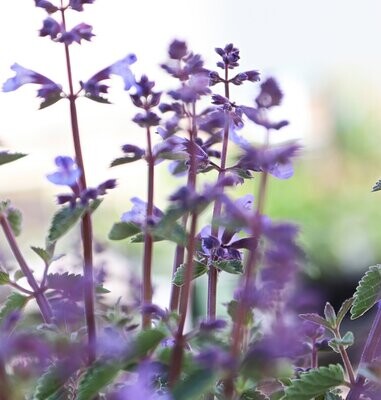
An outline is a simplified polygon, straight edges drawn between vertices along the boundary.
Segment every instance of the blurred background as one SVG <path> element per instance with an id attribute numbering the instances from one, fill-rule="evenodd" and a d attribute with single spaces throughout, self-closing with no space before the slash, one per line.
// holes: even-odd
<path id="1" fill-rule="evenodd" d="M 172 83 L 159 66 L 166 58 L 168 44 L 175 38 L 186 40 L 190 48 L 203 55 L 207 68 L 213 69 L 218 58 L 213 49 L 231 42 L 241 50 L 241 70 L 258 69 L 263 77 L 276 76 L 285 94 L 283 105 L 273 112 L 274 118 L 287 118 L 291 125 L 273 135 L 272 142 L 298 139 L 305 148 L 295 167 L 295 176 L 289 181 L 270 180 L 266 212 L 272 217 L 296 221 L 301 227 L 301 240 L 307 255 L 303 278 L 311 293 L 319 288 L 323 300 L 329 299 L 335 304 L 352 295 L 358 279 L 369 266 L 381 261 L 381 193 L 371 193 L 372 186 L 381 176 L 381 50 L 379 45 L 381 36 L 381 3 L 377 0 L 323 0 L 317 1 L 293 0 L 198 0 L 177 2 L 170 0 L 152 1 L 96 0 L 93 5 L 86 5 L 83 13 L 72 12 L 68 17 L 68 26 L 83 22 L 93 25 L 95 36 L 91 42 L 72 46 L 73 67 L 76 81 L 86 80 L 96 72 L 133 51 L 139 60 L 132 68 L 137 77 L 144 73 L 157 82 L 158 91 L 168 89 Z M 38 274 L 43 269 L 29 245 L 43 246 L 50 220 L 56 209 L 55 196 L 61 190 L 46 181 L 46 174 L 55 170 L 53 161 L 56 155 L 73 155 L 67 102 L 63 101 L 39 112 L 33 84 L 11 93 L 0 93 L 0 148 L 29 153 L 28 157 L 2 167 L 0 175 L 0 199 L 10 199 L 24 213 L 24 231 L 19 239 L 26 256 Z M 97 262 L 109 264 L 115 287 L 115 296 L 122 295 L 130 272 L 139 273 L 142 246 L 108 241 L 107 234 L 114 222 L 131 207 L 129 199 L 133 196 L 145 197 L 145 166 L 143 162 L 109 169 L 110 162 L 121 154 L 120 146 L 126 143 L 145 144 L 144 134 L 130 122 L 135 112 L 119 79 L 111 83 L 111 105 L 103 105 L 84 99 L 78 101 L 80 125 L 89 185 L 95 185 L 108 178 L 117 178 L 119 186 L 106 197 L 101 211 L 94 215 L 95 233 L 100 246 L 108 249 L 99 254 Z M 35 8 L 32 0 L 14 0 L 1 5 L 0 22 L 0 83 L 13 75 L 10 66 L 15 62 L 45 75 L 66 87 L 63 46 L 37 36 L 46 12 Z M 166 306 L 168 294 L 168 274 L 172 267 L 173 245 L 160 243 L 155 248 L 156 295 L 159 302 Z M 167 196 L 181 181 L 169 176 L 165 165 L 160 165 L 157 187 L 157 206 L 165 208 Z M 232 99 L 251 106 L 258 90 L 257 83 L 232 88 Z M 0 263 L 7 268 L 16 267 L 2 235 L 0 235 Z M 60 246 L 59 252 L 78 242 L 79 233 L 74 230 Z M 261 139 L 262 130 L 252 124 L 244 133 L 254 141 Z M 65 258 L 56 263 L 55 269 L 65 268 L 68 262 Z M 70 261 L 74 269 L 79 267 L 79 259 Z M 255 187 L 249 186 L 244 190 L 255 191 Z"/>

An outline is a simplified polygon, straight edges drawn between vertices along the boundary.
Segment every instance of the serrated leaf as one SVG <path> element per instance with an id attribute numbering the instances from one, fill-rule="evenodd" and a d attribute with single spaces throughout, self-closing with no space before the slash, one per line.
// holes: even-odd
<path id="1" fill-rule="evenodd" d="M 340 326 L 344 318 L 349 311 L 353 303 L 354 299 L 352 298 L 348 299 L 346 299 L 342 304 L 337 314 L 337 322 L 336 320 L 337 327 L 341 327 Z"/>
<path id="2" fill-rule="evenodd" d="M 121 363 L 115 360 L 101 360 L 97 361 L 88 368 L 82 377 L 79 383 L 77 396 L 77 400 L 91 400 L 98 394 L 101 389 L 111 383 L 112 381 L 117 375 L 121 368 Z"/>
<path id="3" fill-rule="evenodd" d="M 173 284 L 180 287 L 184 284 L 185 280 L 185 276 L 186 266 L 185 264 L 181 264 L 177 269 L 173 277 Z M 208 271 L 208 267 L 204 264 L 198 261 L 194 260 L 193 265 L 193 275 L 192 279 L 195 279 L 203 275 Z"/>
<path id="4" fill-rule="evenodd" d="M 42 248 L 34 246 L 31 246 L 31 249 L 43 260 L 45 264 L 50 264 L 52 256 L 48 251 Z"/>
<path id="5" fill-rule="evenodd" d="M 7 219 L 15 236 L 19 236 L 21 232 L 22 216 L 21 212 L 19 210 L 12 207 L 7 208 Z"/>
<path id="6" fill-rule="evenodd" d="M 50 242 L 55 242 L 67 233 L 79 220 L 82 216 L 87 208 L 79 206 L 74 208 L 67 206 L 61 208 L 53 217 L 49 231 L 47 240 Z"/>
<path id="7" fill-rule="evenodd" d="M 303 319 L 314 323 L 318 325 L 323 326 L 326 328 L 331 330 L 332 328 L 330 324 L 322 317 L 319 315 L 315 313 L 308 313 L 304 314 L 300 314 L 299 317 Z"/>
<path id="8" fill-rule="evenodd" d="M 25 276 L 22 270 L 16 270 L 13 277 L 13 280 L 17 282 L 17 281 Z"/>
<path id="9" fill-rule="evenodd" d="M 248 389 L 242 393 L 239 399 L 240 400 L 269 400 L 269 397 L 260 391 L 255 389 Z"/>
<path id="10" fill-rule="evenodd" d="M 213 386 L 215 382 L 215 373 L 210 369 L 201 369 L 203 370 L 198 370 L 192 373 L 182 381 L 175 386 L 173 390 L 173 394 L 174 400 L 193 400 L 197 399 L 202 395 L 207 393 Z"/>
<path id="11" fill-rule="evenodd" d="M 353 345 L 354 341 L 354 336 L 352 332 L 348 331 L 341 339 L 335 338 L 331 339 L 328 343 L 329 345 L 335 352 L 340 353 L 340 346 L 342 346 L 345 348 L 349 347 L 349 346 Z"/>
<path id="12" fill-rule="evenodd" d="M 241 274 L 243 271 L 243 265 L 241 260 L 222 260 L 215 263 L 215 267 L 221 270 L 231 274 Z"/>
<path id="13" fill-rule="evenodd" d="M 5 285 L 9 283 L 10 279 L 9 274 L 7 272 L 1 271 L 0 272 L 0 285 Z"/>
<path id="14" fill-rule="evenodd" d="M 325 394 L 324 400 L 343 400 L 343 398 L 341 396 L 331 392 L 329 392 Z"/>
<path id="15" fill-rule="evenodd" d="M 111 104 L 111 102 L 107 99 L 103 97 L 99 96 L 92 95 L 86 92 L 85 97 L 93 101 L 104 104 Z"/>
<path id="16" fill-rule="evenodd" d="M 0 324 L 1 326 L 4 320 L 8 315 L 14 311 L 20 310 L 26 305 L 30 298 L 19 294 L 20 293 L 14 292 L 8 296 L 0 310 Z"/>
<path id="17" fill-rule="evenodd" d="M 300 378 L 292 381 L 292 385 L 286 388 L 284 400 L 309 400 L 317 396 L 326 394 L 324 393 L 344 383 L 344 373 L 340 364 L 330 365 L 327 367 L 320 367 L 301 374 Z"/>
<path id="18" fill-rule="evenodd" d="M 324 313 L 326 321 L 333 327 L 336 327 L 336 323 L 337 319 L 336 313 L 332 305 L 328 302 L 327 302 L 324 309 Z"/>
<path id="19" fill-rule="evenodd" d="M 109 233 L 108 238 L 111 240 L 122 240 L 128 238 L 137 234 L 141 232 L 141 228 L 137 225 L 133 223 L 129 222 L 116 222 L 112 227 L 110 232 Z"/>
<path id="20" fill-rule="evenodd" d="M 79 363 L 75 363 L 71 358 L 70 360 L 66 359 L 67 360 L 61 360 L 50 366 L 49 367 L 42 376 L 38 379 L 36 388 L 33 396 L 33 400 L 44 400 L 56 398 L 59 394 L 60 390 L 74 372 L 77 371 L 80 366 Z M 57 394 L 55 398 L 52 396 Z"/>
<path id="21" fill-rule="evenodd" d="M 39 109 L 43 109 L 48 107 L 56 103 L 62 99 L 63 99 L 63 96 L 60 94 L 63 92 L 55 92 L 54 94 L 49 96 L 40 104 Z"/>
<path id="22" fill-rule="evenodd" d="M 7 151 L 1 151 L 0 154 L 0 165 L 1 165 L 15 161 L 26 156 L 28 154 L 18 153 L 11 153 Z"/>
<path id="23" fill-rule="evenodd" d="M 129 238 L 129 243 L 144 243 L 145 239 L 145 234 L 142 232 L 141 232 L 134 235 Z M 155 234 L 152 238 L 152 239 L 154 242 L 162 241 L 165 239 L 163 238 L 156 235 Z"/>
<path id="24" fill-rule="evenodd" d="M 371 266 L 362 278 L 357 286 L 351 311 L 351 320 L 358 318 L 364 314 L 380 299 L 381 295 L 381 265 L 377 265 L 375 266 Z"/>

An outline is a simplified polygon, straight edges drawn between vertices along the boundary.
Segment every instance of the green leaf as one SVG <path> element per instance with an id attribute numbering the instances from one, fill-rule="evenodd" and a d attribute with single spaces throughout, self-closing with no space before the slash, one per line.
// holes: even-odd
<path id="1" fill-rule="evenodd" d="M 356 289 L 354 296 L 354 301 L 351 310 L 351 320 L 358 318 L 368 311 L 380 298 L 381 294 L 381 265 L 377 265 L 375 266 L 371 266 L 362 278 L 359 283 Z"/>
<path id="2" fill-rule="evenodd" d="M 215 382 L 215 373 L 210 369 L 204 369 L 200 370 L 197 370 L 176 385 L 173 390 L 173 394 L 174 400 L 194 400 L 198 399 L 201 395 L 205 394 L 214 386 Z"/>
<path id="3" fill-rule="evenodd" d="M 338 328 L 339 328 L 344 318 L 350 309 L 353 303 L 354 299 L 352 298 L 348 299 L 346 299 L 342 304 L 337 314 L 337 319 L 336 323 Z"/>
<path id="4" fill-rule="evenodd" d="M 325 394 L 324 400 L 343 400 L 343 398 L 341 396 L 331 392 L 329 392 Z"/>
<path id="5" fill-rule="evenodd" d="M 344 383 L 344 373 L 340 364 L 336 364 L 311 370 L 300 375 L 300 379 L 293 380 L 292 385 L 286 388 L 284 400 L 310 400 L 316 396 L 323 395 L 329 390 Z"/>
<path id="6" fill-rule="evenodd" d="M 142 232 L 140 232 L 134 235 L 129 238 L 129 243 L 143 243 L 145 240 L 145 234 Z M 152 238 L 154 242 L 163 241 L 164 239 L 164 238 L 154 235 Z"/>
<path id="7" fill-rule="evenodd" d="M 142 155 L 136 155 L 132 156 L 126 156 L 114 159 L 110 165 L 110 167 L 113 167 L 129 163 L 139 160 L 144 156 Z"/>
<path id="8" fill-rule="evenodd" d="M 249 389 L 243 392 L 240 397 L 239 400 L 270 400 L 268 399 L 270 398 L 260 391 L 253 388 L 254 389 Z"/>
<path id="9" fill-rule="evenodd" d="M 7 297 L 7 298 L 0 310 L 0 325 L 1 325 L 6 317 L 12 312 L 18 310 L 20 310 L 26 305 L 30 298 L 19 294 L 20 293 L 14 292 Z"/>
<path id="10" fill-rule="evenodd" d="M 243 271 L 243 265 L 241 260 L 223 260 L 215 263 L 215 267 L 228 273 L 233 274 L 241 274 Z"/>
<path id="11" fill-rule="evenodd" d="M 299 317 L 303 319 L 314 323 L 318 325 L 323 326 L 326 328 L 330 330 L 332 330 L 332 326 L 322 317 L 319 315 L 315 313 L 308 313 L 304 314 L 300 314 Z"/>
<path id="12" fill-rule="evenodd" d="M 121 363 L 115 360 L 99 360 L 92 364 L 86 371 L 82 377 L 79 383 L 77 396 L 77 400 L 91 400 L 98 394 L 101 389 L 111 383 L 117 375 L 121 368 Z"/>
<path id="13" fill-rule="evenodd" d="M 0 272 L 0 285 L 5 285 L 9 283 L 10 279 L 9 274 L 7 272 L 1 271 Z"/>
<path id="14" fill-rule="evenodd" d="M 159 344 L 166 336 L 162 329 L 156 328 L 144 330 L 138 333 L 131 348 L 132 349 L 128 354 L 126 361 L 129 362 L 135 360 L 133 359 L 144 357 L 149 352 L 156 348 Z"/>
<path id="15" fill-rule="evenodd" d="M 13 280 L 17 282 L 17 281 L 25 276 L 22 270 L 16 270 L 13 277 Z"/>
<path id="16" fill-rule="evenodd" d="M 237 322 L 238 312 L 240 305 L 237 300 L 233 300 L 228 303 L 227 307 L 227 311 L 233 322 Z M 248 310 L 245 317 L 244 324 L 247 325 L 251 324 L 253 321 L 253 316 L 252 311 Z"/>
<path id="17" fill-rule="evenodd" d="M 153 228 L 154 236 L 162 237 L 163 239 L 171 241 L 176 243 L 182 246 L 185 246 L 187 242 L 187 235 L 185 229 L 177 223 L 170 220 L 166 218 L 161 219 Z"/>
<path id="18" fill-rule="evenodd" d="M 329 345 L 335 352 L 340 353 L 340 346 L 342 346 L 345 348 L 349 347 L 349 346 L 353 345 L 354 341 L 354 336 L 352 332 L 348 331 L 341 339 L 335 338 L 331 339 L 328 343 Z"/>
<path id="19" fill-rule="evenodd" d="M 54 215 L 49 231 L 48 238 L 47 238 L 49 242 L 54 242 L 66 234 L 78 221 L 82 216 L 87 208 L 79 206 L 74 208 L 67 206 L 62 208 Z"/>
<path id="20" fill-rule="evenodd" d="M 101 96 L 97 96 L 87 93 L 86 92 L 85 97 L 93 101 L 104 104 L 111 104 L 111 102 L 107 99 Z"/>
<path id="21" fill-rule="evenodd" d="M 134 235 L 141 232 L 141 228 L 135 224 L 130 222 L 116 222 L 112 227 L 110 232 L 109 233 L 108 238 L 111 240 L 120 240 L 125 239 Z"/>
<path id="22" fill-rule="evenodd" d="M 179 287 L 183 285 L 185 281 L 185 278 L 186 264 L 181 264 L 177 269 L 174 275 L 172 283 Z M 196 260 L 194 260 L 193 265 L 193 275 L 192 279 L 195 279 L 203 275 L 208 271 L 208 267 L 204 264 Z"/>
<path id="23" fill-rule="evenodd" d="M 51 396 L 57 393 L 63 386 L 74 372 L 78 370 L 80 366 L 79 363 L 74 363 L 72 359 L 61 360 L 51 365 L 39 379 L 38 379 L 36 388 L 33 396 L 33 400 L 45 400 L 49 398 L 55 398 Z"/>
<path id="24" fill-rule="evenodd" d="M 52 254 L 51 254 L 46 250 L 42 248 L 34 246 L 31 246 L 31 249 L 43 260 L 45 264 L 50 264 L 52 258 Z"/>
<path id="25" fill-rule="evenodd" d="M 13 232 L 15 236 L 19 236 L 21 232 L 22 216 L 21 212 L 19 210 L 12 207 L 7 208 L 7 218 Z"/>
<path id="26" fill-rule="evenodd" d="M 15 161 L 26 156 L 28 154 L 18 153 L 10 153 L 7 151 L 1 151 L 0 154 L 0 165 Z"/>
<path id="27" fill-rule="evenodd" d="M 53 95 L 48 96 L 43 102 L 41 102 L 39 109 L 43 109 L 48 107 L 56 103 L 62 99 L 64 98 L 61 94 L 63 93 L 61 92 L 56 91 Z"/>
<path id="28" fill-rule="evenodd" d="M 324 309 L 324 313 L 326 321 L 331 325 L 329 326 L 335 327 L 337 326 L 337 322 L 336 324 L 337 318 L 336 313 L 334 309 L 330 303 L 328 302 L 327 302 Z"/>

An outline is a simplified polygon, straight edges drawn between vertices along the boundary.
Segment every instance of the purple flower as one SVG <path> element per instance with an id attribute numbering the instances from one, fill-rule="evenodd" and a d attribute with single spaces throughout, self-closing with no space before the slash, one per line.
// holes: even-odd
<path id="1" fill-rule="evenodd" d="M 147 216 L 147 203 L 136 197 L 132 197 L 131 201 L 134 205 L 130 211 L 124 213 L 121 218 L 121 222 L 131 222 L 141 227 L 145 225 Z M 162 211 L 155 207 L 154 206 L 153 215 L 151 216 L 153 224 L 154 223 L 158 222 L 163 215 Z"/>
<path id="2" fill-rule="evenodd" d="M 232 43 L 226 45 L 224 49 L 220 48 L 216 48 L 215 50 L 217 54 L 221 56 L 223 62 L 219 62 L 218 61 L 217 66 L 223 69 L 227 68 L 232 69 L 238 66 L 238 61 L 240 58 L 239 53 L 239 49 L 234 47 Z"/>
<path id="3" fill-rule="evenodd" d="M 81 40 L 85 40 L 90 41 L 93 36 L 95 36 L 92 32 L 93 27 L 89 25 L 84 23 L 80 23 L 72 29 L 70 31 L 62 33 L 62 34 L 58 41 L 66 44 L 69 45 L 75 42 L 79 44 L 81 43 Z"/>
<path id="4" fill-rule="evenodd" d="M 40 35 L 41 37 L 50 36 L 51 40 L 52 39 L 58 38 L 57 37 L 61 31 L 61 26 L 57 21 L 50 17 L 47 17 L 43 22 L 43 26 L 40 30 Z"/>
<path id="5" fill-rule="evenodd" d="M 267 172 L 280 179 L 289 179 L 293 174 L 293 167 L 291 161 L 291 159 L 299 153 L 300 145 L 293 143 L 287 143 L 278 146 L 261 148 L 251 147 L 246 147 L 244 156 L 239 161 L 237 165 L 241 168 L 250 170 Z"/>
<path id="6" fill-rule="evenodd" d="M 86 4 L 93 4 L 94 2 L 94 0 L 70 0 L 69 2 L 69 6 L 74 10 L 79 11 L 83 11 L 83 5 Z"/>
<path id="7" fill-rule="evenodd" d="M 186 56 L 188 52 L 186 42 L 177 40 L 176 39 L 170 44 L 169 48 L 168 53 L 171 59 L 180 60 Z"/>
<path id="8" fill-rule="evenodd" d="M 59 97 L 62 92 L 61 86 L 57 84 L 43 75 L 31 70 L 25 68 L 16 63 L 11 66 L 11 69 L 17 73 L 14 77 L 8 79 L 3 85 L 2 89 L 4 92 L 8 92 L 13 91 L 25 84 L 29 84 L 29 83 L 42 85 L 38 91 L 37 96 L 47 100 L 52 97 Z"/>
<path id="9" fill-rule="evenodd" d="M 124 89 L 129 90 L 135 83 L 135 79 L 133 74 L 130 69 L 130 65 L 136 62 L 137 58 L 134 54 L 129 54 L 124 58 L 109 66 L 98 72 L 94 75 L 86 82 L 80 82 L 82 87 L 88 97 L 101 98 L 101 94 L 107 93 L 108 86 L 100 82 L 110 78 L 111 75 L 115 75 L 119 76 L 123 79 L 124 83 Z"/>
<path id="10" fill-rule="evenodd" d="M 258 107 L 267 108 L 280 105 L 281 101 L 283 97 L 283 94 L 277 82 L 274 78 L 269 78 L 261 84 L 261 91 L 255 100 L 258 106 Z"/>
<path id="11" fill-rule="evenodd" d="M 44 0 L 35 0 L 35 4 L 37 8 L 38 7 L 45 9 L 49 14 L 55 13 L 54 12 L 58 11 L 58 7 L 54 6 L 50 1 Z"/>
<path id="12" fill-rule="evenodd" d="M 57 185 L 71 186 L 75 185 L 78 179 L 82 175 L 80 170 L 72 158 L 67 156 L 59 156 L 55 158 L 55 163 L 58 168 L 58 171 L 47 175 L 47 179 L 51 182 Z"/>
<path id="13" fill-rule="evenodd" d="M 266 110 L 263 108 L 258 108 L 258 109 L 250 107 L 244 106 L 240 106 L 240 108 L 245 115 L 253 122 L 268 129 L 278 130 L 290 124 L 287 120 L 282 120 L 278 122 L 273 122 L 269 120 Z"/>
<path id="14" fill-rule="evenodd" d="M 201 96 L 205 95 L 210 93 L 209 84 L 209 80 L 208 76 L 204 73 L 197 73 L 199 74 L 192 75 L 187 83 L 183 85 L 178 89 L 167 93 L 175 100 L 180 100 L 186 103 L 190 103 L 200 99 Z"/>
<path id="15" fill-rule="evenodd" d="M 150 111 L 146 111 L 146 113 L 139 113 L 134 116 L 133 121 L 141 127 L 149 127 L 156 126 L 158 125 L 160 121 L 160 117 L 155 113 Z"/>
<path id="16" fill-rule="evenodd" d="M 227 325 L 227 323 L 225 320 L 221 319 L 210 319 L 212 320 L 207 320 L 201 321 L 200 326 L 200 330 L 205 331 L 212 331 L 224 329 Z"/>

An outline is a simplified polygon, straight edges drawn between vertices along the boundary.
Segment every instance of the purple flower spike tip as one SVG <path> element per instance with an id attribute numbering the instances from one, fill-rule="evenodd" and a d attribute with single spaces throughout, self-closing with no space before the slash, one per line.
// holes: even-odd
<path id="1" fill-rule="evenodd" d="M 81 174 L 79 169 L 72 158 L 65 156 L 59 156 L 55 158 L 55 162 L 58 168 L 58 171 L 47 175 L 47 179 L 51 182 L 57 185 L 71 186 L 76 183 Z"/>
<path id="2" fill-rule="evenodd" d="M 86 4 L 93 4 L 94 2 L 94 0 L 70 0 L 69 4 L 71 8 L 72 9 L 76 11 L 83 11 L 83 5 Z"/>

